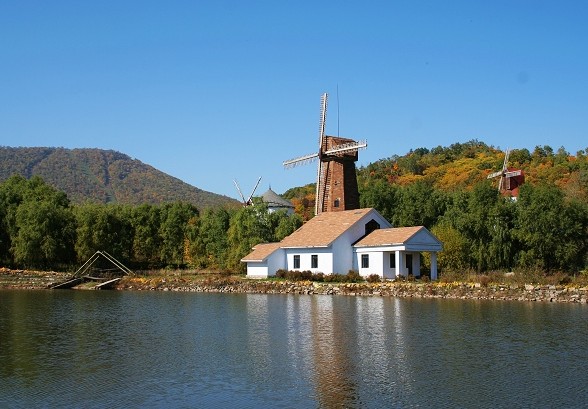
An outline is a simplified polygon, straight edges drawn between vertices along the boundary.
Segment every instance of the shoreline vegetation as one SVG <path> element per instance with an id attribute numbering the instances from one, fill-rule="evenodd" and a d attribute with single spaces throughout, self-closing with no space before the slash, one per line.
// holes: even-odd
<path id="1" fill-rule="evenodd" d="M 562 280 L 556 276 L 545 277 L 541 281 L 529 283 L 522 282 L 514 273 L 483 275 L 455 275 L 444 277 L 434 283 L 427 280 L 389 280 L 378 282 L 320 282 L 305 280 L 296 281 L 281 279 L 268 279 L 264 280 L 248 279 L 241 275 L 234 275 L 215 273 L 205 273 L 190 271 L 157 271 L 139 273 L 132 276 L 126 276 L 115 286 L 113 290 L 138 291 L 163 291 L 223 293 L 333 295 L 394 297 L 521 301 L 536 302 L 588 303 L 588 284 L 584 276 L 576 280 Z M 0 289 L 12 289 L 35 290 L 47 289 L 49 285 L 69 278 L 72 273 L 20 270 L 0 268 Z M 91 289 L 89 285 L 81 285 L 76 289 Z"/>

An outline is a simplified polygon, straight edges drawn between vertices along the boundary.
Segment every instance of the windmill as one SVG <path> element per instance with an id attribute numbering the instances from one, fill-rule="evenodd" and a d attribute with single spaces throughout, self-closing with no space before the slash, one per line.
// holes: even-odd
<path id="1" fill-rule="evenodd" d="M 487 176 L 488 179 L 499 177 L 498 191 L 502 194 L 510 194 L 510 196 L 516 199 L 518 195 L 518 187 L 524 183 L 524 175 L 522 170 L 518 169 L 508 169 L 508 161 L 510 153 L 510 149 L 506 149 L 505 156 L 502 168 L 500 171 L 494 172 Z"/>
<path id="2" fill-rule="evenodd" d="M 358 159 L 358 150 L 368 147 L 366 141 L 355 141 L 351 139 L 325 135 L 325 128 L 328 97 L 326 92 L 321 96 L 321 105 L 319 127 L 319 147 L 318 152 L 282 162 L 285 169 L 308 163 L 318 159 L 317 177 L 315 203 L 315 214 L 328 211 L 338 211 L 355 209 L 359 208 L 359 196 L 355 168 L 355 163 Z"/>
<path id="3" fill-rule="evenodd" d="M 236 180 L 233 180 L 233 181 L 238 192 L 242 200 L 244 208 L 245 207 L 253 205 L 252 198 L 262 178 L 263 177 L 259 177 L 252 191 L 247 200 L 245 198 Z"/>

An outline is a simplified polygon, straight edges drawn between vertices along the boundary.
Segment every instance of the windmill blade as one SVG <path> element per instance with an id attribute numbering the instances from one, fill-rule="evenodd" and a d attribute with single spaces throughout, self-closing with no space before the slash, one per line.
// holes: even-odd
<path id="1" fill-rule="evenodd" d="M 324 93 L 321 97 L 321 109 L 319 127 L 319 152 L 323 152 L 325 148 L 324 144 L 325 142 L 325 136 L 326 116 L 328 100 L 328 94 Z"/>
<path id="2" fill-rule="evenodd" d="M 517 170 L 513 171 L 510 171 L 505 173 L 504 176 L 508 178 L 512 177 L 519 176 L 523 173 L 522 172 L 521 170 Z"/>
<path id="3" fill-rule="evenodd" d="M 494 177 L 501 176 L 503 173 L 503 171 L 497 171 L 492 173 L 487 176 L 487 179 L 496 178 Z"/>
<path id="4" fill-rule="evenodd" d="M 310 154 L 300 157 L 289 160 L 283 162 L 283 166 L 286 168 L 290 168 L 312 162 L 318 158 L 320 154 L 316 153 L 312 153 L 314 154 Z"/>
<path id="5" fill-rule="evenodd" d="M 239 194 L 242 199 L 243 203 L 245 204 L 247 203 L 238 184 L 236 180 L 234 179 L 233 181 Z"/>
<path id="6" fill-rule="evenodd" d="M 262 178 L 263 177 L 259 177 L 256 184 L 251 193 L 247 201 L 247 203 L 250 203 L 253 196 Z"/>
<path id="7" fill-rule="evenodd" d="M 505 157 L 504 159 L 502 171 L 505 172 L 507 171 L 508 160 L 510 152 L 511 151 L 507 148 L 505 153 Z"/>
<path id="8" fill-rule="evenodd" d="M 367 142 L 368 141 L 365 140 L 361 141 L 356 141 L 339 145 L 337 147 L 324 152 L 325 155 L 330 155 L 338 153 L 344 153 L 366 148 L 367 146 Z"/>
<path id="9" fill-rule="evenodd" d="M 501 177 L 499 181 L 498 191 L 501 192 L 503 188 L 503 185 L 504 177 Z"/>

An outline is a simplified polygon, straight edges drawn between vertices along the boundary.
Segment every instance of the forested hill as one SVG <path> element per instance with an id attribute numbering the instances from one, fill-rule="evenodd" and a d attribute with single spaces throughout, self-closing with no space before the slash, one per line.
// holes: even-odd
<path id="1" fill-rule="evenodd" d="M 472 189 L 477 183 L 485 181 L 490 173 L 501 170 L 506 152 L 476 140 L 463 143 L 456 143 L 446 147 L 439 146 L 431 149 L 423 148 L 412 150 L 403 156 L 395 155 L 389 158 L 382 159 L 358 170 L 358 178 L 364 182 L 378 180 L 382 180 L 394 185 L 406 186 L 418 181 L 423 181 L 442 191 L 449 192 Z M 585 201 L 588 201 L 588 152 L 584 151 L 573 153 L 567 152 L 563 146 L 555 150 L 549 146 L 536 146 L 532 152 L 527 149 L 511 149 L 508 164 L 509 169 L 519 169 L 524 172 L 525 182 L 535 185 L 546 184 L 555 185 L 562 189 L 567 196 Z M 497 184 L 497 179 L 487 182 Z"/>
<path id="2" fill-rule="evenodd" d="M 90 149 L 70 149 L 46 147 L 0 147 L 0 183 L 16 173 L 28 178 L 37 174 L 49 184 L 66 193 L 73 203 L 93 202 L 100 203 L 143 204 L 141 203 L 157 204 L 179 200 L 189 202 L 201 208 L 227 204 L 237 202 L 230 198 L 199 189 L 124 154 L 112 150 Z"/>
<path id="3" fill-rule="evenodd" d="M 447 147 L 419 148 L 410 151 L 402 156 L 396 155 L 376 161 L 357 170 L 361 206 L 375 207 L 392 220 L 392 214 L 401 210 L 398 200 L 405 196 L 406 205 L 418 213 L 420 205 L 433 197 L 440 195 L 449 200 L 457 193 L 471 191 L 480 184 L 498 188 L 498 179 L 487 179 L 488 174 L 501 170 L 506 152 L 477 140 L 463 143 L 455 143 Z M 588 148 L 573 154 L 560 147 L 556 150 L 549 146 L 537 146 L 531 152 L 527 149 L 511 149 L 508 165 L 509 169 L 520 169 L 524 172 L 525 184 L 535 186 L 556 186 L 568 200 L 575 200 L 588 205 Z M 310 184 L 305 186 L 292 188 L 282 195 L 293 202 L 296 209 L 306 220 L 313 216 L 314 208 L 315 184 Z M 397 217 L 393 222 L 397 225 L 408 223 L 423 223 L 423 220 L 403 220 Z M 416 191 L 425 194 L 427 198 L 420 198 Z"/>

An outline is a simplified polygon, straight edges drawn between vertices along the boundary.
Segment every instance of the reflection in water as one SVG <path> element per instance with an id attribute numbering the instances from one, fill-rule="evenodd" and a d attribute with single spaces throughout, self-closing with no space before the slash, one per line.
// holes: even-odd
<path id="1" fill-rule="evenodd" d="M 412 300 L 383 297 L 321 296 L 62 291 L 0 291 L 0 407 L 238 407 L 242 408 L 277 407 L 534 407 L 540 406 L 579 407 L 588 401 L 585 340 L 588 336 L 588 306 L 439 300 Z"/>
<path id="2" fill-rule="evenodd" d="M 317 394 L 317 399 L 322 407 L 350 407 L 357 398 L 356 387 L 352 378 L 353 371 L 352 364 L 349 354 L 350 350 L 349 345 L 354 343 L 355 334 L 345 332 L 345 323 L 350 319 L 344 311 L 337 311 L 333 304 L 333 297 L 325 296 L 312 297 L 310 306 L 312 327 L 311 328 L 313 366 L 315 370 L 313 380 Z"/>

